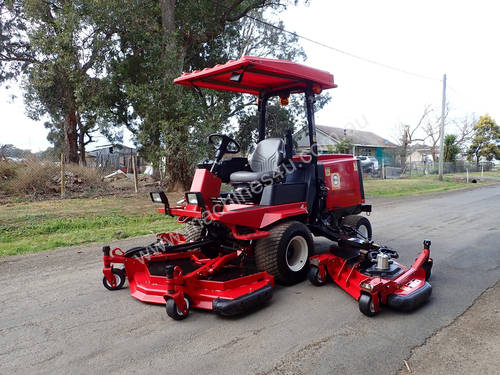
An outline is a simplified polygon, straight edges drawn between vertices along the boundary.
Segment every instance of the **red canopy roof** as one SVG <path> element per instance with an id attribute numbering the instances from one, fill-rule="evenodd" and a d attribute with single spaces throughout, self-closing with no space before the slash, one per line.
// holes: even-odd
<path id="1" fill-rule="evenodd" d="M 174 83 L 191 86 L 259 95 L 260 93 L 264 93 L 283 90 L 289 88 L 295 88 L 294 92 L 298 92 L 303 91 L 308 83 L 315 83 L 321 86 L 322 90 L 337 87 L 334 81 L 333 75 L 325 71 L 312 68 L 285 60 L 281 60 L 249 56 L 245 56 L 237 60 L 230 60 L 225 64 L 188 73 L 184 73 L 181 77 L 175 79 Z M 240 73 L 243 72 L 243 76 L 241 82 L 231 81 L 230 78 L 233 73 Z"/>

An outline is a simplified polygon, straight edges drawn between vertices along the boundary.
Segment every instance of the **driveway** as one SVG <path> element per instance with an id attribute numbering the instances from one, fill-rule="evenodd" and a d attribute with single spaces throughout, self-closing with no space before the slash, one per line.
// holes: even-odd
<path id="1" fill-rule="evenodd" d="M 424 237 L 432 240 L 431 252 L 435 263 L 431 280 L 433 292 L 430 302 L 409 315 L 384 309 L 376 318 L 367 318 L 359 312 L 356 301 L 331 283 L 319 288 L 306 282 L 290 287 L 278 287 L 270 304 L 251 314 L 236 318 L 224 318 L 195 309 L 185 321 L 177 322 L 169 318 L 161 306 L 145 304 L 130 297 L 128 289 L 112 292 L 105 290 L 102 285 L 101 243 L 0 259 L 0 374 L 131 374 L 140 373 L 191 374 L 389 374 L 398 372 L 415 348 L 422 345 L 444 327 L 454 323 L 461 314 L 471 306 L 476 298 L 500 279 L 500 185 L 493 185 L 472 190 L 409 198 L 372 200 L 374 211 L 371 217 L 376 241 L 399 250 L 401 263 L 410 264 L 421 249 Z M 125 248 L 147 243 L 151 238 L 144 237 L 112 243 Z M 328 248 L 328 241 L 316 239 L 317 250 Z"/>

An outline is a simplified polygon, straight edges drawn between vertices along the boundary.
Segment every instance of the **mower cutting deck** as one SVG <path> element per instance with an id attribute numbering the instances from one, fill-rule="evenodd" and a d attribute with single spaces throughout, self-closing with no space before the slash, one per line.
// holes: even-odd
<path id="1" fill-rule="evenodd" d="M 399 258 L 396 251 L 375 244 L 371 242 L 353 238 L 340 241 L 338 246 L 332 246 L 329 253 L 312 256 L 310 260 L 311 266 L 308 277 L 312 284 L 318 286 L 324 285 L 329 278 L 343 289 L 359 302 L 359 308 L 362 313 L 368 316 L 375 316 L 380 310 L 380 305 L 385 304 L 395 309 L 406 311 L 413 310 L 428 300 L 432 291 L 432 287 L 427 281 L 430 277 L 433 261 L 430 257 L 430 241 L 424 241 L 424 248 L 410 268 L 405 267 L 393 260 Z"/>
<path id="2" fill-rule="evenodd" d="M 144 248 L 135 248 L 125 252 L 117 248 L 111 251 L 109 247 L 103 247 L 104 274 L 103 283 L 108 290 L 116 290 L 122 288 L 127 276 L 131 295 L 142 302 L 166 304 L 167 315 L 178 321 L 188 316 L 190 308 L 212 310 L 222 315 L 233 315 L 241 313 L 264 303 L 271 298 L 275 279 L 266 272 L 260 272 L 245 264 L 244 249 L 211 259 L 207 258 L 200 250 L 190 250 L 204 244 L 194 242 L 188 243 L 183 235 L 178 233 L 161 233 L 157 243 Z M 124 268 L 114 268 L 112 264 L 123 264 Z"/>

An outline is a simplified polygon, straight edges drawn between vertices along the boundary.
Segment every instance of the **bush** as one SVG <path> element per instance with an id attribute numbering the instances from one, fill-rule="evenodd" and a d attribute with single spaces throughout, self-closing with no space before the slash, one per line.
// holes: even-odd
<path id="1" fill-rule="evenodd" d="M 5 182 L 12 178 L 16 176 L 16 170 L 18 166 L 16 163 L 6 160 L 0 160 L 0 178 L 2 182 Z"/>
<path id="2" fill-rule="evenodd" d="M 17 168 L 15 177 L 10 179 L 7 184 L 7 190 L 11 193 L 16 195 L 20 193 L 22 194 L 39 195 L 48 194 L 57 192 L 57 189 L 54 185 L 53 176 L 57 175 L 59 168 L 55 163 L 29 160 L 27 161 L 23 161 Z"/>
<path id="3" fill-rule="evenodd" d="M 20 163 L 10 163 L 2 162 L 0 165 L 0 176 L 5 176 L 1 189 L 10 195 L 28 195 L 35 197 L 56 195 L 60 194 L 61 175 L 59 162 L 32 160 L 26 160 Z M 93 192 L 106 190 L 106 183 L 103 182 L 103 172 L 97 169 L 70 164 L 65 166 L 65 185 L 67 194 Z"/>

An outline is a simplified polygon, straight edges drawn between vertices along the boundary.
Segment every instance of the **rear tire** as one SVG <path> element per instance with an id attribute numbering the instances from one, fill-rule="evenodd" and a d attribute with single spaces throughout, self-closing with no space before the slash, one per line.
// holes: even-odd
<path id="1" fill-rule="evenodd" d="M 185 236 L 187 242 L 193 241 L 197 241 L 201 240 L 205 238 L 204 234 L 204 230 L 202 226 L 192 223 L 188 223 L 184 225 L 182 232 Z M 199 249 L 208 258 L 214 258 L 218 256 L 218 249 L 213 246 L 208 245 Z"/>
<path id="2" fill-rule="evenodd" d="M 283 285 L 291 285 L 296 283 L 305 279 L 308 271 L 309 259 L 312 253 L 313 247 L 313 242 L 311 234 L 309 230 L 303 223 L 296 221 L 289 221 L 277 225 L 269 230 L 270 234 L 268 237 L 258 240 L 255 247 L 255 253 L 256 265 L 259 270 L 266 271 L 275 277 L 276 281 Z"/>
<path id="3" fill-rule="evenodd" d="M 372 229 L 371 225 L 369 221 L 366 217 L 358 215 L 350 215 L 345 217 L 344 217 L 341 224 L 350 227 L 361 233 L 363 236 L 358 235 L 356 236 L 362 239 L 365 239 L 372 240 Z"/>

